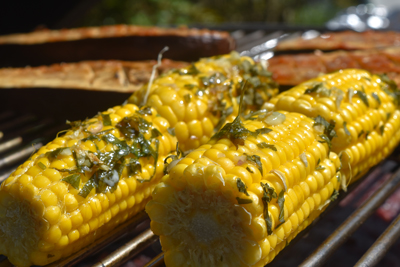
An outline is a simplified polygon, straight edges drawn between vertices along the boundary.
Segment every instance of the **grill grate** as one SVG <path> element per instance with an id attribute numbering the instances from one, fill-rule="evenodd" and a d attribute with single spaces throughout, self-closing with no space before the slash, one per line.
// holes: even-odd
<path id="1" fill-rule="evenodd" d="M 270 266 L 322 266 L 334 252 L 342 246 L 352 235 L 400 185 L 400 166 L 393 158 L 386 161 L 369 173 L 365 179 L 358 182 L 350 187 L 346 198 L 342 197 L 334 202 L 323 215 L 323 219 L 319 219 L 304 231 L 284 250 L 280 253 Z M 51 267 L 60 266 L 93 266 L 100 267 L 123 266 L 144 266 L 149 267 L 164 266 L 163 255 L 157 238 L 149 229 L 149 219 L 144 211 L 118 227 L 88 247 L 71 256 L 50 265 Z M 36 116 L 28 114 L 19 114 L 13 111 L 5 111 L 0 113 L 0 183 L 5 180 L 14 169 L 44 144 L 53 139 L 55 135 L 66 127 L 63 121 L 50 119 L 39 120 Z M 303 242 L 315 235 L 308 229 L 315 227 L 327 228 L 317 222 L 324 221 L 327 217 L 340 215 L 343 219 L 348 216 L 342 211 L 340 205 L 350 206 L 359 198 L 368 193 L 368 188 L 386 174 L 392 176 L 363 204 L 359 207 L 339 226 L 340 222 L 333 225 L 336 230 L 317 248 L 306 249 L 305 254 L 297 251 L 298 240 L 304 238 Z M 282 31 L 277 32 L 257 31 L 247 34 L 241 30 L 231 33 L 237 40 L 238 50 L 243 55 L 248 55 L 257 59 L 266 59 L 273 55 L 273 46 L 280 40 L 300 35 L 301 33 L 288 34 Z M 400 217 L 399 215 L 379 238 L 359 260 L 356 266 L 376 266 L 400 236 Z M 0 266 L 12 266 L 4 256 L 0 256 Z M 293 256 L 295 249 L 300 255 L 296 257 L 298 262 L 294 262 Z M 400 267 L 400 259 L 396 262 Z M 310 254 L 309 258 L 303 259 Z"/>

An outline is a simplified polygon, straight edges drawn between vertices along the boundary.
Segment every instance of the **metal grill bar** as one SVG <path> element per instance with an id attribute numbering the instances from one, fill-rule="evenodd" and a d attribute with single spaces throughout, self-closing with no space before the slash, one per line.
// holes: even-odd
<path id="1" fill-rule="evenodd" d="M 43 146 L 43 142 L 40 142 L 32 144 L 32 146 L 28 146 L 20 150 L 5 157 L 1 159 L 0 160 L 0 169 L 6 166 L 7 166 L 11 165 L 28 157 L 33 153 Z"/>
<path id="2" fill-rule="evenodd" d="M 364 255 L 357 263 L 354 267 L 369 267 L 376 266 L 384 256 L 388 250 L 395 242 L 400 236 L 400 214 L 376 241 Z"/>
<path id="3" fill-rule="evenodd" d="M 153 243 L 159 239 L 149 228 L 142 233 L 138 236 L 107 256 L 106 258 L 96 264 L 93 265 L 93 267 L 109 267 L 114 266 L 116 267 L 121 265 L 138 254 Z"/>
<path id="4" fill-rule="evenodd" d="M 156 267 L 161 266 L 164 262 L 164 253 L 161 253 L 155 257 L 148 263 L 143 267 Z"/>
<path id="5" fill-rule="evenodd" d="M 394 175 L 376 192 L 373 195 L 373 196 L 358 209 L 320 246 L 299 266 L 304 267 L 315 267 L 320 266 L 332 255 L 335 250 L 341 246 L 362 223 L 384 202 L 386 198 L 392 194 L 400 185 L 400 169 L 398 169 Z"/>

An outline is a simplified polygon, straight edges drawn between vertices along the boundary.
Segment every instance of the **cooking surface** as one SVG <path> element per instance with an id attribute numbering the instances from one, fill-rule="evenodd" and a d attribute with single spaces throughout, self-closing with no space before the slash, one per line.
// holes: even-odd
<path id="1" fill-rule="evenodd" d="M 66 128 L 65 119 L 75 120 L 93 116 L 99 111 L 123 102 L 129 95 L 107 93 L 64 90 L 38 89 L 34 91 L 29 90 L 11 89 L 14 91 L 4 90 L 0 91 L 0 99 L 4 102 L 0 111 L 0 131 L 4 133 L 0 141 L 0 181 L 4 180 L 10 172 L 43 144 L 53 139 L 56 133 Z M 382 179 L 387 178 L 397 170 L 400 165 L 399 149 L 397 149 L 390 158 L 373 170 L 364 178 L 365 182 L 359 183 L 351 188 L 351 191 L 346 198 L 336 201 L 334 206 L 304 234 L 295 240 L 284 250 L 277 257 L 269 266 L 298 266 L 310 254 L 355 210 L 371 195 L 370 189 L 375 187 Z M 375 212 L 335 253 L 323 266 L 353 266 L 361 257 L 379 236 L 389 225 L 391 221 L 386 221 Z M 251 32 L 247 39 L 248 33 L 244 33 L 238 40 L 238 51 L 250 51 L 252 47 L 270 42 L 271 47 L 266 46 L 252 56 L 256 57 L 271 55 L 274 41 L 290 36 L 283 32 L 266 33 L 268 32 Z M 109 255 L 131 241 L 136 236 L 148 228 L 148 220 L 142 218 L 137 231 L 133 230 L 123 236 L 116 242 L 104 247 L 92 255 L 85 255 L 84 260 L 74 266 L 93 266 L 93 264 L 102 260 L 106 260 Z M 123 265 L 127 267 L 142 266 L 161 252 L 159 241 L 152 242 L 137 256 Z M 398 240 L 389 251 L 378 266 L 400 266 L 400 258 L 398 254 L 400 250 L 400 241 Z M 7 266 L 5 259 L 0 257 L 1 265 Z M 21 98 L 30 100 L 28 102 L 20 101 Z M 96 98 L 95 102 L 88 99 Z M 131 226 L 139 224 L 135 223 Z"/>

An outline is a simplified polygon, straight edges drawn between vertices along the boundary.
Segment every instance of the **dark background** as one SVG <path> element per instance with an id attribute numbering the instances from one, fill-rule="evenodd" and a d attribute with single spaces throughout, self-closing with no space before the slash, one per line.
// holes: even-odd
<path id="1" fill-rule="evenodd" d="M 94 6 L 100 0 L 85 0 L 81 1 L 77 0 L 59 1 L 46 0 L 34 1 L 25 1 L 18 0 L 4 2 L 0 6 L 0 35 L 15 33 L 20 33 L 29 32 L 41 27 L 46 27 L 52 29 L 67 27 L 74 27 L 78 25 L 80 20 L 88 10 Z"/>

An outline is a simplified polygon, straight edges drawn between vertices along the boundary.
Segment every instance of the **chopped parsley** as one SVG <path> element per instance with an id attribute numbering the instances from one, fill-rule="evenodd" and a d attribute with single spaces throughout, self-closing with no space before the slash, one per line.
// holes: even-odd
<path id="1" fill-rule="evenodd" d="M 191 94 L 186 94 L 182 97 L 184 97 L 184 101 L 188 104 L 191 102 L 191 98 L 192 98 Z"/>
<path id="2" fill-rule="evenodd" d="M 45 166 L 42 162 L 38 162 L 37 165 L 43 170 L 45 170 L 47 168 L 46 165 Z"/>
<path id="3" fill-rule="evenodd" d="M 262 148 L 267 148 L 273 150 L 273 151 L 277 151 L 276 147 L 274 146 L 276 145 L 267 144 L 266 142 L 262 142 L 257 144 L 258 147 L 264 149 Z"/>
<path id="4" fill-rule="evenodd" d="M 236 197 L 238 204 L 251 204 L 253 202 L 252 199 L 245 199 L 237 197 Z"/>
<path id="5" fill-rule="evenodd" d="M 249 196 L 248 192 L 247 191 L 247 187 L 245 183 L 239 178 L 237 178 L 237 187 L 239 191 L 239 192 L 243 193 L 247 196 Z"/>
<path id="6" fill-rule="evenodd" d="M 258 168 L 261 174 L 262 177 L 263 173 L 263 170 L 260 156 L 256 155 L 250 155 L 244 154 L 246 155 L 246 159 L 251 162 L 257 165 Z"/>
<path id="7" fill-rule="evenodd" d="M 361 90 L 357 90 L 356 93 L 356 94 L 364 103 L 368 108 L 369 106 L 369 104 L 366 93 Z"/>
<path id="8" fill-rule="evenodd" d="M 103 126 L 110 126 L 112 125 L 110 116 L 109 114 L 105 114 L 101 113 L 101 115 L 103 122 Z"/>
<path id="9" fill-rule="evenodd" d="M 373 98 L 377 101 L 379 105 L 381 105 L 381 101 L 377 93 L 373 92 L 372 95 Z"/>
<path id="10" fill-rule="evenodd" d="M 68 183 L 74 188 L 79 190 L 80 182 L 80 176 L 82 175 L 78 174 L 74 174 L 70 175 L 62 179 L 62 181 L 64 181 Z"/>
<path id="11" fill-rule="evenodd" d="M 279 219 L 280 223 L 284 223 L 285 222 L 284 217 L 284 204 L 285 200 L 284 195 L 284 191 L 282 190 L 279 194 L 278 196 L 277 203 L 279 207 L 280 211 L 279 215 Z"/>
<path id="12" fill-rule="evenodd" d="M 275 188 L 270 187 L 267 183 L 263 184 L 265 183 L 260 182 L 261 188 L 262 186 L 263 192 L 262 201 L 264 205 L 264 216 L 267 228 L 268 235 L 271 235 L 272 233 L 272 221 L 268 211 L 268 203 L 270 203 L 273 198 L 277 198 L 277 195 L 274 189 Z"/>

